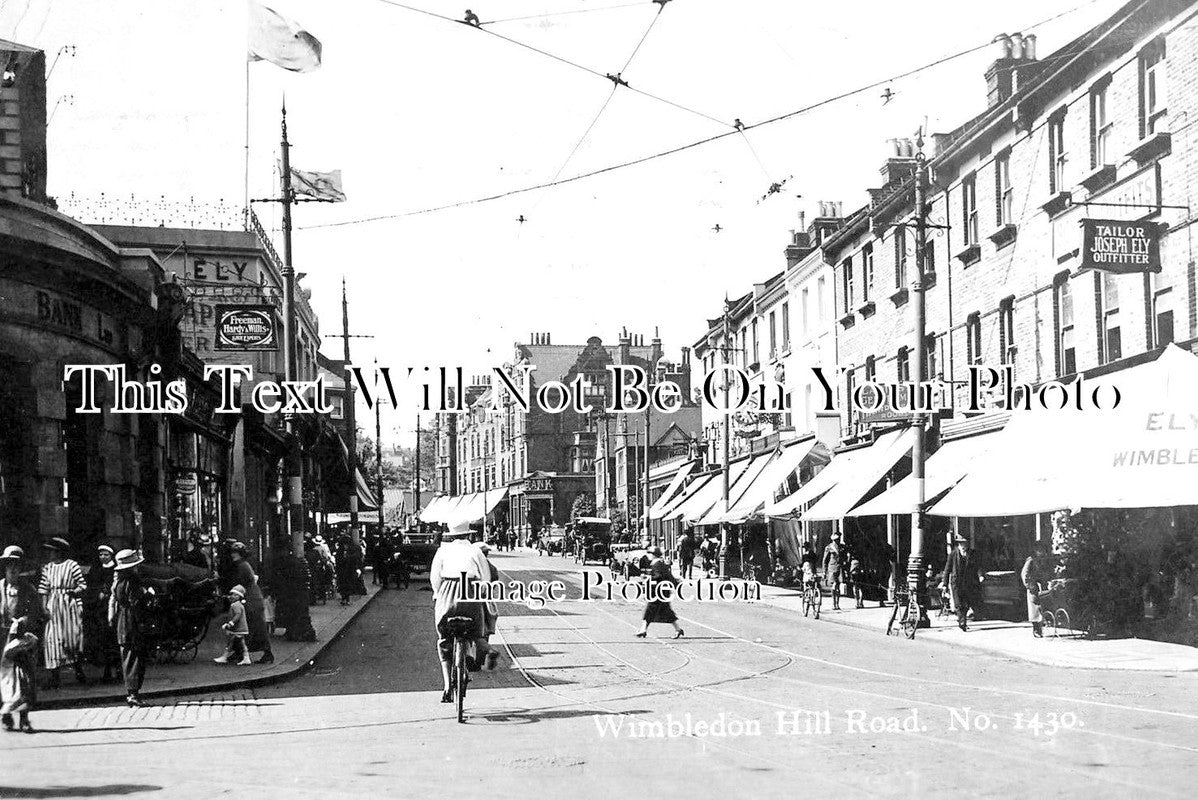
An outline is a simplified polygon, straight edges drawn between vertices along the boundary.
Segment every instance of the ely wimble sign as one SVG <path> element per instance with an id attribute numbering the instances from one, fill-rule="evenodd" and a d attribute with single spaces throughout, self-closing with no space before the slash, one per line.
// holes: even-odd
<path id="1" fill-rule="evenodd" d="M 1160 271 L 1160 228 L 1157 223 L 1144 221 L 1137 222 L 1099 219 L 1082 219 L 1081 224 L 1083 229 L 1082 260 L 1078 272 L 1091 269 L 1120 274 Z"/>
<path id="2" fill-rule="evenodd" d="M 277 326 L 273 307 L 268 305 L 217 305 L 216 310 L 216 349 L 245 351 L 254 350 L 277 350 Z"/>

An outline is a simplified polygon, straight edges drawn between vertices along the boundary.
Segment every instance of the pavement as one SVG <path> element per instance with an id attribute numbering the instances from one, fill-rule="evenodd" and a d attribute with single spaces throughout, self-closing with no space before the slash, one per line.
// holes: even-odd
<path id="1" fill-rule="evenodd" d="M 1182 672 L 1198 671 L 1198 648 L 1180 644 L 1135 638 L 1100 638 L 1090 639 L 1068 630 L 1056 631 L 1047 626 L 1043 638 L 1032 637 L 1030 623 L 1004 620 L 969 620 L 967 631 L 961 632 L 954 617 L 942 617 L 933 612 L 929 616 L 930 627 L 916 631 L 918 639 L 945 645 L 985 651 L 1044 665 L 1082 669 Z M 832 610 L 830 597 L 824 596 L 820 620 L 885 633 L 892 611 L 890 606 L 878 607 L 876 602 L 866 601 L 866 608 L 855 608 L 853 598 L 842 598 L 840 611 Z M 802 596 L 799 590 L 772 586 L 762 586 L 762 603 L 802 614 Z"/>
<path id="2" fill-rule="evenodd" d="M 151 663 L 148 667 L 141 695 L 145 699 L 162 698 L 180 694 L 263 685 L 292 677 L 311 666 L 314 661 L 371 602 L 378 592 L 378 587 L 367 583 L 367 595 L 354 597 L 349 605 L 343 607 L 337 599 L 308 607 L 317 640 L 310 642 L 289 642 L 281 629 L 272 634 L 271 644 L 275 659 L 273 664 L 240 666 L 215 664 L 212 659 L 224 653 L 225 638 L 220 626 L 225 617 L 213 618 L 194 660 L 184 663 Z M 124 703 L 126 695 L 119 668 L 114 682 L 104 683 L 99 680 L 101 670 L 89 665 L 86 669 L 91 683 L 78 685 L 69 669 L 62 670 L 62 689 L 38 689 L 38 708 L 53 708 Z"/>
<path id="3" fill-rule="evenodd" d="M 1191 797 L 1198 766 L 1198 674 L 1072 669 L 937 643 L 931 634 L 910 640 L 884 636 L 875 629 L 808 619 L 774 603 L 674 602 L 685 636 L 676 639 L 669 625 L 653 625 L 646 640 L 635 638 L 644 603 L 620 599 L 586 602 L 573 599 L 539 608 L 500 602 L 500 671 L 472 675 L 464 724 L 457 723 L 451 705 L 442 705 L 427 583 L 418 581 L 405 591 L 384 591 L 317 657 L 315 666 L 282 683 L 177 696 L 144 709 L 109 707 L 34 710 L 35 735 L 0 733 L 0 798 L 91 797 L 242 797 L 334 800 L 371 797 L 567 796 L 579 800 L 632 794 L 669 798 L 741 796 L 790 798 L 801 792 L 865 798 L 1052 796 L 1086 798 Z M 504 580 L 561 580 L 576 598 L 584 571 L 571 562 L 519 552 L 493 554 Z"/>

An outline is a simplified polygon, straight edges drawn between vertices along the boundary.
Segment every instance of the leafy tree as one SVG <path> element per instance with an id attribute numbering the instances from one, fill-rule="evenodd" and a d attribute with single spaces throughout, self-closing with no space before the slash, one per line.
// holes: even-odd
<path id="1" fill-rule="evenodd" d="M 588 493 L 582 493 L 575 498 L 572 509 L 572 519 L 576 520 L 582 517 L 590 517 L 595 515 L 595 505 L 592 496 Z"/>
<path id="2" fill-rule="evenodd" d="M 357 437 L 358 464 L 372 491 L 376 490 L 378 477 L 378 462 L 376 458 L 376 445 L 374 440 L 359 429 Z M 395 488 L 403 485 L 401 473 L 397 465 L 385 458 L 381 462 L 384 488 Z"/>

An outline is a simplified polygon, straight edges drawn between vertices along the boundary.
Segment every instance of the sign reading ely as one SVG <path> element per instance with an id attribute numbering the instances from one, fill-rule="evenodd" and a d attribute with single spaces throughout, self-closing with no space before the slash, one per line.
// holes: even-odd
<path id="1" fill-rule="evenodd" d="M 1077 271 L 1092 269 L 1121 274 L 1143 272 L 1155 272 L 1160 270 L 1160 229 L 1156 223 L 1143 221 L 1137 222 L 1097 219 L 1082 219 L 1081 223 L 1083 230 L 1082 261 Z"/>

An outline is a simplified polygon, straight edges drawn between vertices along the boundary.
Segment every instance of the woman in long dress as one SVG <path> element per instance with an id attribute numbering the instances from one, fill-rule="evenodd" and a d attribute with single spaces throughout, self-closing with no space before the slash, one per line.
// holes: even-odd
<path id="1" fill-rule="evenodd" d="M 647 604 L 643 617 L 641 630 L 635 635 L 639 638 L 646 638 L 649 623 L 664 623 L 671 624 L 675 631 L 675 638 L 681 638 L 685 633 L 678 624 L 677 617 L 668 601 L 659 599 L 651 599 Z M 670 583 L 676 586 L 679 582 L 663 559 L 663 550 L 659 547 L 652 547 L 649 552 L 653 559 L 648 569 L 649 589 L 654 592 L 660 591 L 659 586 L 664 583 Z"/>
<path id="2" fill-rule="evenodd" d="M 488 581 L 491 577 L 491 566 L 484 553 L 469 541 L 471 530 L 468 523 L 455 523 L 442 537 L 442 542 L 433 558 L 429 573 L 430 584 L 435 596 L 434 609 L 434 623 L 438 638 L 437 645 L 443 681 L 442 703 L 452 703 L 453 697 L 450 679 L 453 638 L 447 622 L 452 617 L 465 617 L 471 619 L 471 628 L 468 634 L 474 655 L 473 664 L 468 663 L 468 669 L 473 670 L 480 658 L 487 670 L 494 670 L 499 654 L 488 643 L 488 625 L 486 603 L 467 600 L 469 590 L 462 582 Z"/>
<path id="3" fill-rule="evenodd" d="M 67 557 L 70 546 L 65 539 L 54 537 L 42 545 L 49 552 L 50 562 L 43 566 L 37 592 L 42 596 L 46 622 L 44 633 L 43 654 L 45 665 L 50 671 L 50 688 L 61 686 L 60 669 L 63 665 L 73 665 L 77 683 L 86 684 L 87 680 L 82 667 L 84 648 L 83 612 L 82 598 L 88 588 L 81 567 L 77 562 Z"/>
<path id="4" fill-rule="evenodd" d="M 245 611 L 249 632 L 246 642 L 246 649 L 250 652 L 262 651 L 263 655 L 257 663 L 262 664 L 270 664 L 274 661 L 265 614 L 265 602 L 256 574 L 246 558 L 247 547 L 241 542 L 233 541 L 229 548 L 232 567 L 229 579 L 236 585 L 241 585 L 245 590 Z"/>

